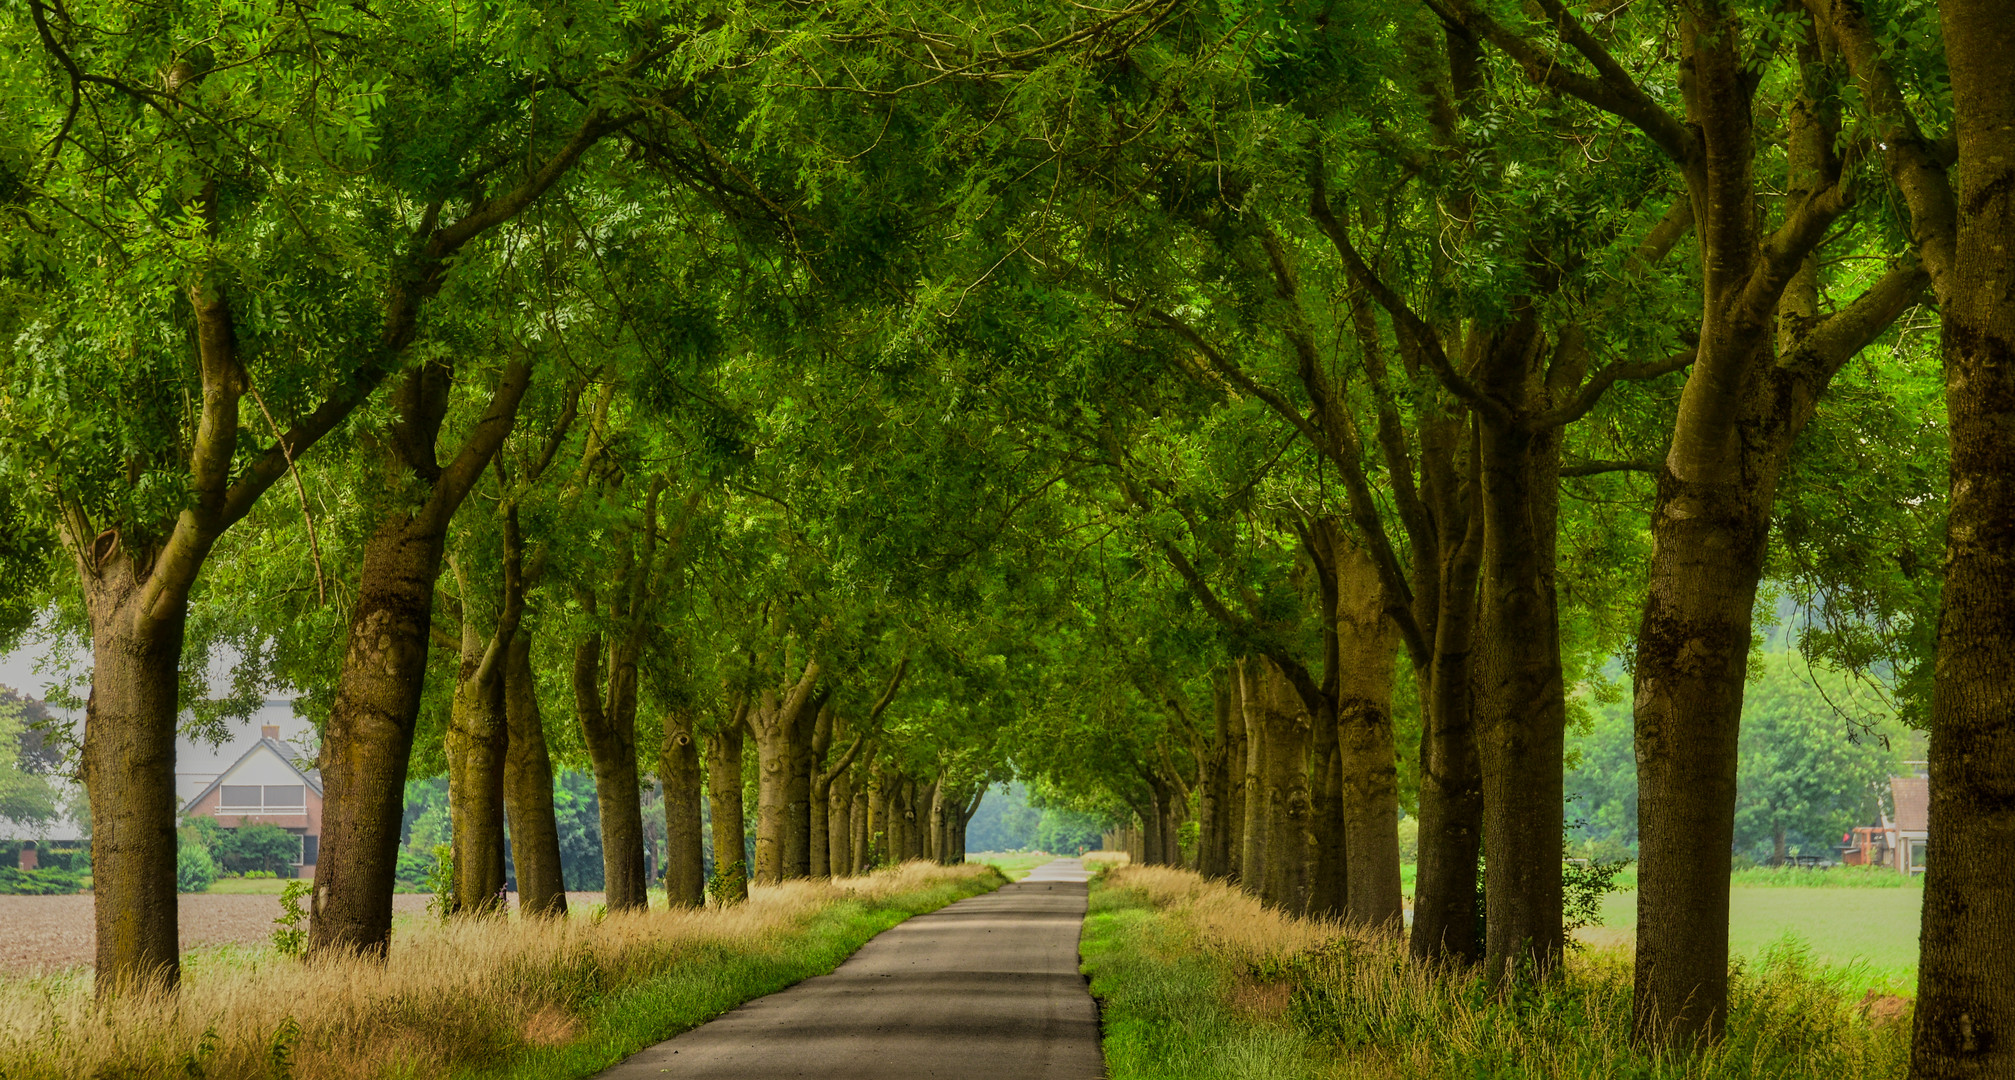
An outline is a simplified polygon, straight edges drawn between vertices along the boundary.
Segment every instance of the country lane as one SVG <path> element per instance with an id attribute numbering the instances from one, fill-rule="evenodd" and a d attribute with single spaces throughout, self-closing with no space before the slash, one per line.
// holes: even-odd
<path id="1" fill-rule="evenodd" d="M 702 1026 L 640 1052 L 598 1075 L 598 1080 L 771 1080 L 919 1080 L 986 1075 L 1031 1080 L 1096 1080 L 1104 1075 L 1096 1007 L 1079 972 L 1077 945 L 1086 908 L 1088 875 L 1080 859 L 1060 859 L 1040 867 L 1022 881 L 909 920 L 874 938 L 832 973 L 750 1002 Z"/>

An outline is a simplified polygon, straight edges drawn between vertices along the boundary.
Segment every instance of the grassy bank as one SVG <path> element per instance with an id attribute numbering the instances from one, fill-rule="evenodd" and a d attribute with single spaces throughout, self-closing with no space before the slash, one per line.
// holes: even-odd
<path id="1" fill-rule="evenodd" d="M 78 1077 L 394 1077 L 409 1080 L 455 1077 L 569 1078 L 587 1076 L 625 1056 L 742 1003 L 832 968 L 871 937 L 909 917 L 1000 886 L 1001 876 L 983 866 L 943 867 L 914 863 L 860 878 L 754 888 L 749 903 L 729 908 L 525 921 L 488 918 L 414 927 L 395 936 L 390 958 L 381 964 L 347 958 L 298 963 L 266 949 L 217 951 L 195 958 L 177 996 L 131 995 L 102 1006 L 93 1003 L 87 975 L 0 981 L 0 1076 L 12 1080 Z"/>
<path id="2" fill-rule="evenodd" d="M 1142 867 L 1114 871 L 1095 886 L 1080 950 L 1100 1003 L 1111 1079 L 1332 1077 L 1413 1080 L 1640 1078 L 1644 1080 L 1769 1076 L 1787 1080 L 1902 1077 L 1907 1063 L 1908 1015 L 1870 1025 L 1849 986 L 1796 951 L 1780 951 L 1739 971 L 1733 990 L 1729 1040 L 1694 1056 L 1648 1056 L 1630 1045 L 1630 970 L 1619 953 L 1575 956 L 1552 984 L 1500 998 L 1469 976 L 1427 973 L 1407 959 L 1400 943 L 1268 911 L 1241 892 L 1175 869 Z"/>

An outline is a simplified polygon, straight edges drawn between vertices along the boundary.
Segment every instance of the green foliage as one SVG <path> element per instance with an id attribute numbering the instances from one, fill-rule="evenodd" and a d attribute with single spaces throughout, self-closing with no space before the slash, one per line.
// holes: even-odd
<path id="1" fill-rule="evenodd" d="M 308 912 L 300 903 L 312 889 L 311 883 L 301 880 L 289 881 L 280 896 L 281 915 L 274 920 L 276 927 L 270 937 L 273 948 L 282 956 L 297 958 L 305 955 L 307 940 L 307 926 Z"/>
<path id="2" fill-rule="evenodd" d="M 208 848 L 201 843 L 185 840 L 178 846 L 176 867 L 178 891 L 184 893 L 197 893 L 206 891 L 218 877 L 218 869 Z"/>
<path id="3" fill-rule="evenodd" d="M 31 871 L 24 871 L 12 866 L 0 866 L 0 895 L 53 895 L 74 894 L 89 887 L 90 881 L 88 874 L 57 868 L 41 868 Z"/>
<path id="4" fill-rule="evenodd" d="M 10 691 L 0 694 L 0 819 L 31 826 L 45 824 L 55 819 L 58 813 L 57 794 L 48 777 L 33 770 L 37 764 L 33 757 L 23 755 L 31 742 L 39 748 L 40 742 L 36 732 L 29 727 L 28 704 Z"/>
<path id="5" fill-rule="evenodd" d="M 1582 948 L 1575 931 L 1602 924 L 1604 897 L 1619 890 L 1618 878 L 1633 861 L 1628 859 L 1597 859 L 1570 861 L 1563 869 L 1563 927 L 1570 950 Z"/>
<path id="6" fill-rule="evenodd" d="M 1772 854 L 1778 836 L 1798 853 L 1837 857 L 1836 845 L 1851 827 L 1873 823 L 1879 814 L 1878 800 L 1886 794 L 1886 777 L 1901 772 L 1906 731 L 1892 718 L 1848 711 L 1867 699 L 1853 680 L 1822 670 L 1809 669 L 1799 654 L 1788 652 L 1765 657 L 1763 678 L 1751 686 L 1745 698 L 1737 780 L 1736 843 L 1761 861 Z"/>
<path id="7" fill-rule="evenodd" d="M 451 844 L 443 843 L 435 846 L 432 852 L 434 862 L 429 872 L 428 887 L 431 897 L 427 905 L 428 912 L 444 922 L 455 912 L 453 848 Z"/>
<path id="8" fill-rule="evenodd" d="M 1737 781 L 1736 842 L 1738 852 L 1759 863 L 1772 857 L 1778 827 L 1783 827 L 1787 847 L 1831 858 L 1844 831 L 1872 820 L 1887 776 L 1898 773 L 1918 737 L 1903 726 L 1880 695 L 1861 680 L 1812 664 L 1794 650 L 1759 652 L 1745 697 Z M 1635 852 L 1637 791 L 1632 719 L 1626 702 L 1599 706 L 1587 731 L 1569 735 L 1575 763 L 1566 780 L 1579 822 L 1572 835 L 1579 841 L 1598 845 L 1587 853 L 1618 858 Z"/>

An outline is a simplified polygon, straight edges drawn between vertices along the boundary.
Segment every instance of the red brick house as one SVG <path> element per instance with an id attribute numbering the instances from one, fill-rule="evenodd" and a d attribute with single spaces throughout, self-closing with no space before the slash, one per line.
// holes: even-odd
<path id="1" fill-rule="evenodd" d="M 210 816 L 229 829 L 246 824 L 265 823 L 281 827 L 301 838 L 301 850 L 295 862 L 299 876 L 312 877 L 317 859 L 324 793 L 317 772 L 298 768 L 299 751 L 279 738 L 279 727 L 270 725 L 261 727 L 261 738 L 183 806 L 182 816 Z"/>

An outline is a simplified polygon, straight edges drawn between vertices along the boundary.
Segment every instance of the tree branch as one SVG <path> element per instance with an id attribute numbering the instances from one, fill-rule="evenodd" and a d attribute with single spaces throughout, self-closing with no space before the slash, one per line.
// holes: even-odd
<path id="1" fill-rule="evenodd" d="M 1661 360 L 1636 363 L 1612 363 L 1599 370 L 1579 390 L 1574 398 L 1567 404 L 1529 418 L 1525 424 L 1530 431 L 1541 431 L 1569 424 L 1585 415 L 1616 382 L 1646 380 L 1683 370 L 1693 364 L 1698 348 L 1692 348 Z"/>
<path id="2" fill-rule="evenodd" d="M 437 529 L 443 529 L 514 426 L 517 410 L 528 390 L 532 372 L 530 362 L 515 358 L 507 367 L 485 411 L 450 464 L 436 480 L 430 498 L 421 512 Z"/>
<path id="3" fill-rule="evenodd" d="M 1397 329 L 1411 342 L 1443 385 L 1460 400 L 1497 424 L 1509 424 L 1513 418 L 1507 406 L 1483 393 L 1457 370 L 1444 351 L 1438 335 L 1405 301 L 1373 272 L 1350 240 L 1346 229 L 1330 208 L 1320 170 L 1315 170 L 1312 177 L 1310 211 L 1321 229 L 1331 240 L 1354 284 L 1370 293 L 1388 313 Z"/>
<path id="4" fill-rule="evenodd" d="M 1520 65 L 1531 83 L 1561 91 L 1629 122 L 1647 135 L 1675 163 L 1690 164 L 1696 153 L 1696 141 L 1691 129 L 1661 107 L 1556 0 L 1538 0 L 1553 21 L 1557 35 L 1595 64 L 1600 77 L 1594 78 L 1573 71 L 1570 66 L 1541 46 L 1499 24 L 1468 0 L 1423 0 L 1442 20 L 1495 44 Z"/>

